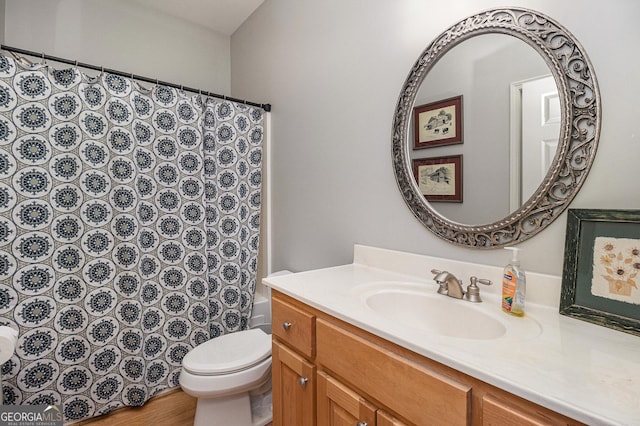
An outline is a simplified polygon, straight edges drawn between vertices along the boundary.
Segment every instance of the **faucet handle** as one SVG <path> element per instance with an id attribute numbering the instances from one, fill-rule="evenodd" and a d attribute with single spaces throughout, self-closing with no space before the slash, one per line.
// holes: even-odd
<path id="1" fill-rule="evenodd" d="M 475 280 L 477 280 L 477 282 L 486 285 L 492 285 L 492 281 L 487 279 L 478 279 L 474 276 L 470 278 L 472 282 Z"/>
<path id="2" fill-rule="evenodd" d="M 438 290 L 437 291 L 438 294 L 448 295 L 448 286 L 446 282 L 443 277 L 448 274 L 448 272 L 435 269 L 431 269 L 431 273 L 434 274 L 434 279 L 439 286 Z"/>
<path id="3" fill-rule="evenodd" d="M 480 295 L 480 290 L 476 283 L 480 283 L 486 285 L 491 285 L 492 281 L 485 279 L 479 279 L 473 275 L 470 279 L 470 283 L 467 288 L 467 291 L 464 296 L 464 299 L 471 302 L 478 303 L 482 302 Z"/>

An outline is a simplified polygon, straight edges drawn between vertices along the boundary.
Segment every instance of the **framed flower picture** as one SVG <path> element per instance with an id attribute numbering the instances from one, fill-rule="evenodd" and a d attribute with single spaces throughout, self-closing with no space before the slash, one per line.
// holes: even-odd
<path id="1" fill-rule="evenodd" d="M 560 309 L 561 314 L 640 336 L 640 210 L 595 210 L 569 209 L 568 214 Z"/>

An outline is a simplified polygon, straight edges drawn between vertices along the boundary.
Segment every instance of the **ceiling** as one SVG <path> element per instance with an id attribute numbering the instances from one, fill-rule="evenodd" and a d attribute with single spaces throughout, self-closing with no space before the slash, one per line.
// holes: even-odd
<path id="1" fill-rule="evenodd" d="M 217 32 L 230 36 L 265 0 L 148 0 L 129 0 L 148 8 L 154 9 L 172 16 L 178 17 L 190 22 L 198 24 Z"/>

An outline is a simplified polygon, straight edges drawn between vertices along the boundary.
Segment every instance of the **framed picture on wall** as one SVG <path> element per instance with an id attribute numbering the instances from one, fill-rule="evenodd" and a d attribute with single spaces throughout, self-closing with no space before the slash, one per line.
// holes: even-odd
<path id="1" fill-rule="evenodd" d="M 428 201 L 451 202 L 463 202 L 462 189 L 462 155 L 453 155 L 455 156 L 438 157 L 418 159 L 413 159 L 413 173 L 421 192 Z"/>
<path id="2" fill-rule="evenodd" d="M 420 149 L 438 146 L 463 143 L 463 130 L 462 95 L 451 98 L 419 106 L 414 108 L 414 149 Z"/>
<path id="3" fill-rule="evenodd" d="M 610 328 L 640 336 L 640 210 L 601 210 L 569 209 L 567 219 L 565 254 L 561 293 L 560 310 L 561 314 Z"/>

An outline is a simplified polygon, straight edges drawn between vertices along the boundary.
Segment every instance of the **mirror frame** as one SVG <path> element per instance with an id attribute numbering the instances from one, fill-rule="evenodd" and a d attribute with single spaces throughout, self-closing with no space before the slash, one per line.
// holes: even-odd
<path id="1" fill-rule="evenodd" d="M 458 245 L 474 248 L 497 248 L 522 242 L 534 236 L 554 221 L 569 205 L 583 184 L 594 160 L 600 133 L 601 111 L 600 93 L 592 65 L 579 42 L 561 25 L 541 13 L 521 8 L 501 8 L 488 10 L 461 20 L 439 35 L 422 53 L 413 66 L 402 88 L 393 117 L 392 136 L 392 158 L 396 179 L 403 198 L 417 219 L 426 227 L 442 239 Z M 561 126 L 557 150 L 552 163 L 543 181 L 534 193 L 520 208 L 496 222 L 482 225 L 465 225 L 450 220 L 441 215 L 429 204 L 421 193 L 411 171 L 408 138 L 415 98 L 423 80 L 439 59 L 460 42 L 475 36 L 488 33 L 500 33 L 513 36 L 524 41 L 541 55 L 549 67 L 557 85 L 561 108 Z"/>

